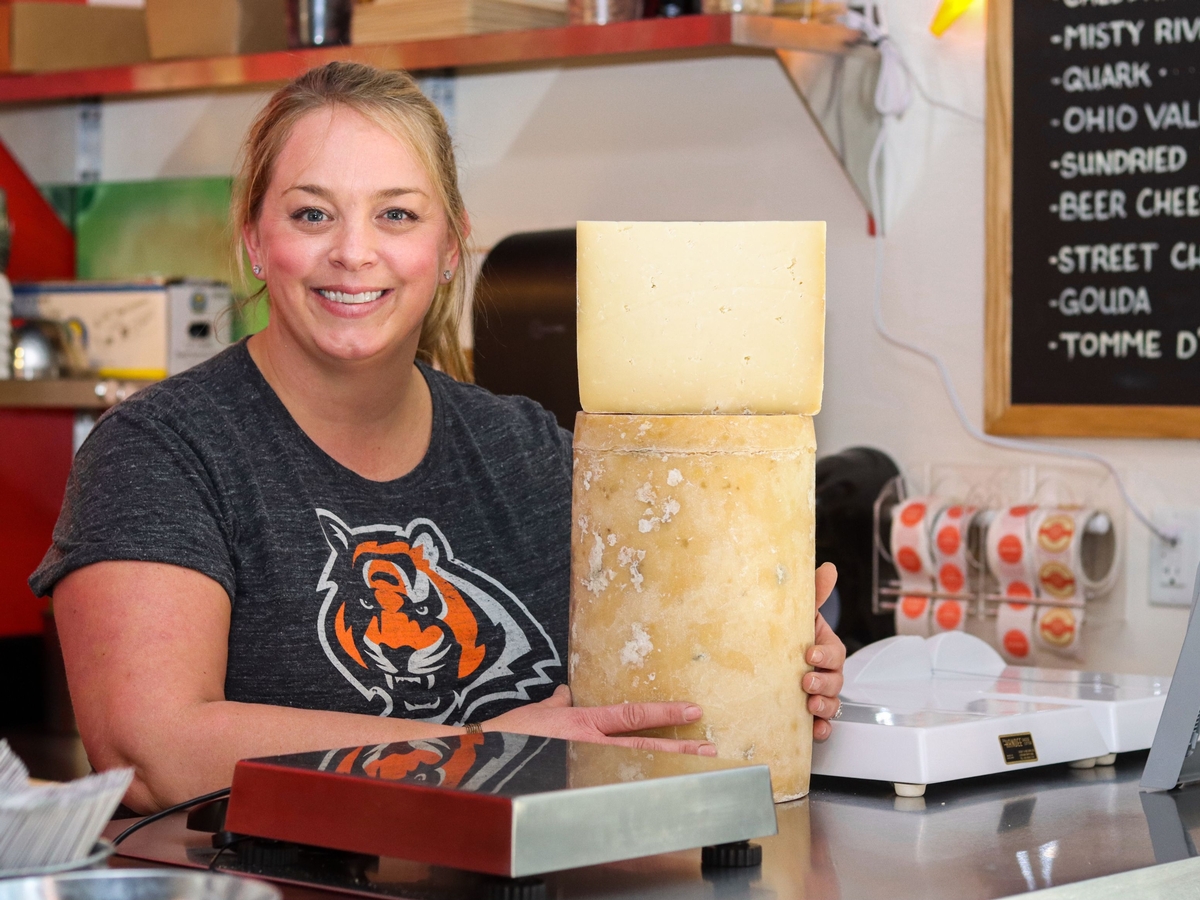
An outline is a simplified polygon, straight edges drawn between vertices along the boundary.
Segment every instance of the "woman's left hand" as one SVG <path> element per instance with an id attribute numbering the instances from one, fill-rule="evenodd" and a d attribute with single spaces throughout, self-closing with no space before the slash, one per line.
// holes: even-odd
<path id="1" fill-rule="evenodd" d="M 833 731 L 829 720 L 837 715 L 841 705 L 838 696 L 843 684 L 842 668 L 846 657 L 845 646 L 818 611 L 816 618 L 814 645 L 806 652 L 806 661 L 816 669 L 805 675 L 802 681 L 802 687 L 808 695 L 808 709 L 815 716 L 813 734 L 816 741 L 825 741 Z M 816 605 L 819 610 L 831 594 L 836 582 L 837 572 L 833 564 L 826 562 L 816 570 Z"/>

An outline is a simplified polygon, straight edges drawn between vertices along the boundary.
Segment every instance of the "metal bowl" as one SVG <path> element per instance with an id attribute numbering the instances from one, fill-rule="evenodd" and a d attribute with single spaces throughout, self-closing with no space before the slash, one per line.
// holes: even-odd
<path id="1" fill-rule="evenodd" d="M 222 874 L 170 869 L 106 869 L 39 878 L 0 880 L 0 900 L 283 900 L 279 889 L 263 881 Z"/>

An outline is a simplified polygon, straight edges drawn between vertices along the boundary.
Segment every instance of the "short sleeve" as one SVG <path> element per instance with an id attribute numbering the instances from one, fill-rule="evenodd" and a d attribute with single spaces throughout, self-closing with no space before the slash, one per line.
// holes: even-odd
<path id="1" fill-rule="evenodd" d="M 560 426 L 558 429 L 558 434 L 561 446 L 561 452 L 565 460 L 568 472 L 571 472 L 573 467 L 573 436 L 572 432 Z"/>
<path id="2" fill-rule="evenodd" d="M 119 407 L 101 420 L 76 455 L 50 549 L 28 582 L 37 596 L 50 595 L 58 581 L 75 570 L 97 562 L 119 560 L 164 563 L 193 569 L 219 582 L 232 599 L 235 581 L 230 524 L 222 510 L 218 488 L 213 474 L 190 444 L 175 430 L 153 416 Z"/>

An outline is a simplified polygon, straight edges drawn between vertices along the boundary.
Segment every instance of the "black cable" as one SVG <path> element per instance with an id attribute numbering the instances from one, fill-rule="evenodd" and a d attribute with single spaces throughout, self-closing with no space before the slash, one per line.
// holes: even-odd
<path id="1" fill-rule="evenodd" d="M 227 845 L 220 848 L 209 863 L 207 867 L 207 871 L 216 871 L 218 862 L 220 858 L 231 845 Z"/>
<path id="2" fill-rule="evenodd" d="M 130 826 L 123 831 L 112 840 L 113 846 L 118 846 L 128 837 L 143 827 L 177 812 L 188 809 L 209 801 L 220 799 L 229 795 L 231 788 L 223 788 L 191 799 L 175 805 L 144 818 Z"/>
<path id="3" fill-rule="evenodd" d="M 250 836 L 236 834 L 223 830 L 212 834 L 212 845 L 217 851 L 207 867 L 211 871 L 216 870 L 218 862 L 225 851 L 241 843 L 253 840 Z"/>

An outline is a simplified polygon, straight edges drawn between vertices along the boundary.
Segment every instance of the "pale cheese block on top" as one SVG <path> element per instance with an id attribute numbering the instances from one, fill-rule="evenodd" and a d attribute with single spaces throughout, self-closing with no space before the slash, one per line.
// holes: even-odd
<path id="1" fill-rule="evenodd" d="M 653 732 L 670 738 L 713 740 L 721 757 L 768 764 L 777 801 L 791 800 L 808 792 L 812 726 L 800 680 L 808 669 L 803 654 L 814 638 L 814 501 L 815 441 L 811 418 L 798 416 L 626 416 L 580 414 L 575 425 L 569 678 L 576 705 L 591 706 L 637 701 L 689 700 L 704 708 L 700 722 Z"/>
<path id="2" fill-rule="evenodd" d="M 823 385 L 826 233 L 825 222 L 579 222 L 577 226 L 578 284 L 577 328 L 580 399 L 584 411 L 597 413 L 658 414 L 816 414 L 820 410 Z"/>

